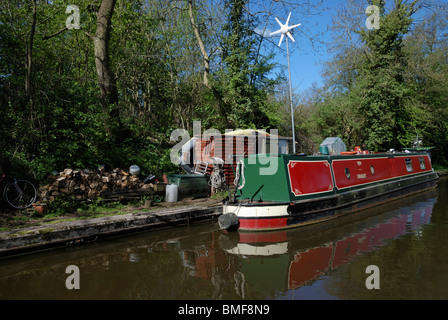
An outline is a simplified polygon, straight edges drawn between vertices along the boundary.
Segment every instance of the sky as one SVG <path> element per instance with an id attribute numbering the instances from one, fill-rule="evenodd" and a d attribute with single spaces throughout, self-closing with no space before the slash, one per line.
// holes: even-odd
<path id="1" fill-rule="evenodd" d="M 310 88 L 314 82 L 319 85 L 323 85 L 323 79 L 321 73 L 323 71 L 322 66 L 324 62 L 330 60 L 331 56 L 326 45 L 320 45 L 317 51 L 312 46 L 310 41 L 300 30 L 294 32 L 293 36 L 296 41 L 294 43 L 289 39 L 290 60 L 293 92 L 301 92 Z M 289 25 L 293 25 L 301 23 L 303 24 L 297 28 L 312 29 L 311 33 L 323 32 L 323 39 L 326 43 L 331 40 L 331 34 L 327 31 L 327 27 L 331 24 L 332 18 L 338 5 L 347 1 L 343 0 L 328 0 L 326 4 L 329 8 L 321 13 L 321 15 L 313 17 L 307 21 L 312 26 L 305 26 L 292 12 Z M 280 35 L 276 35 L 272 40 L 276 47 L 275 53 L 277 54 L 276 61 L 287 67 L 287 63 L 286 44 L 284 39 L 279 49 L 277 46 L 280 39 Z M 274 28 L 278 28 L 272 31 L 280 30 L 280 26 L 275 22 Z M 284 23 L 287 17 L 287 14 L 281 22 Z M 285 70 L 286 77 L 288 75 L 287 68 Z"/>
<path id="2" fill-rule="evenodd" d="M 289 25 L 303 24 L 297 28 L 302 30 L 295 31 L 293 36 L 297 42 L 289 41 L 291 72 L 293 92 L 297 94 L 305 91 L 311 87 L 314 81 L 319 86 L 323 85 L 322 68 L 324 62 L 329 61 L 332 57 L 326 45 L 320 45 L 318 51 L 313 49 L 310 42 L 304 32 L 310 34 L 323 32 L 323 41 L 329 43 L 332 39 L 332 34 L 327 29 L 332 23 L 332 19 L 336 15 L 338 7 L 347 4 L 347 0 L 325 0 L 326 11 L 321 11 L 319 15 L 303 17 L 300 12 L 296 13 L 292 11 Z M 272 40 L 272 45 L 276 47 L 275 53 L 277 53 L 276 61 L 285 66 L 285 75 L 288 76 L 287 65 L 286 44 L 284 40 L 279 49 L 277 46 L 279 41 L 280 35 L 276 35 Z M 436 6 L 446 4 L 446 0 L 433 0 L 428 2 L 426 9 L 432 12 L 435 10 L 441 10 Z M 429 12 L 423 10 L 415 15 L 416 22 Z M 277 31 L 280 27 L 272 16 L 272 23 L 270 27 L 275 29 L 271 31 Z M 282 23 L 286 21 L 289 12 L 286 10 Z M 364 21 L 363 16 L 366 12 L 359 12 L 361 21 Z M 393 1 L 387 1 L 388 5 L 393 5 Z M 368 28 L 361 23 L 361 28 Z M 366 13 L 365 18 L 367 22 L 368 17 Z M 363 1 L 366 5 L 367 10 L 367 1 Z M 300 20 L 305 18 L 305 22 Z"/>

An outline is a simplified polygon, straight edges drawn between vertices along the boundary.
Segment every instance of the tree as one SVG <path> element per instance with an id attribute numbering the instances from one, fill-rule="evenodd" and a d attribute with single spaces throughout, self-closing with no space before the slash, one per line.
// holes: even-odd
<path id="1" fill-rule="evenodd" d="M 118 136 L 123 134 L 123 126 L 118 107 L 118 91 L 114 74 L 111 69 L 109 44 L 111 35 L 112 21 L 116 0 L 102 0 L 96 10 L 96 6 L 88 5 L 85 10 L 96 14 L 96 29 L 94 34 L 90 33 L 88 29 L 82 28 L 87 36 L 93 40 L 95 64 L 100 92 L 99 98 L 102 108 L 103 113 L 107 118 L 105 129 L 107 133 L 119 139 L 123 138 Z M 52 35 L 44 36 L 45 41 L 69 29 L 66 27 Z"/>
<path id="2" fill-rule="evenodd" d="M 364 98 L 359 102 L 358 113 L 364 115 L 364 140 L 373 151 L 386 150 L 391 147 L 399 148 L 410 142 L 408 136 L 416 134 L 409 131 L 411 119 L 411 115 L 408 102 L 412 94 L 411 90 L 405 81 L 404 75 L 407 67 L 407 61 L 403 47 L 403 39 L 408 32 L 412 22 L 412 16 L 417 0 L 408 5 L 401 0 L 395 0 L 395 6 L 390 13 L 385 14 L 385 1 L 381 0 L 373 3 L 379 6 L 381 13 L 381 27 L 377 29 L 360 29 L 360 35 L 367 48 L 357 83 L 351 93 Z"/>
<path id="3" fill-rule="evenodd" d="M 120 130 L 122 129 L 122 125 L 119 114 L 118 105 L 118 92 L 115 78 L 110 66 L 109 45 L 112 21 L 116 0 L 102 0 L 97 13 L 96 33 L 93 37 L 95 61 L 96 68 L 100 90 L 100 99 L 103 111 L 103 113 L 109 117 L 111 122 L 116 121 Z M 106 129 L 111 134 L 110 122 Z"/>
<path id="4" fill-rule="evenodd" d="M 263 39 L 255 33 L 254 23 L 245 10 L 246 0 L 230 0 L 225 3 L 228 11 L 228 19 L 223 28 L 221 69 L 215 73 L 215 81 L 212 88 L 218 100 L 220 113 L 224 117 L 231 128 L 249 127 L 264 128 L 269 126 L 270 106 L 266 103 L 268 94 L 272 89 L 277 80 L 270 80 L 267 76 L 274 66 L 270 61 L 273 55 L 259 56 L 257 43 Z"/>
<path id="5" fill-rule="evenodd" d="M 188 12 L 192 28 L 203 58 L 204 68 L 203 80 L 203 84 L 207 87 L 209 87 L 210 62 L 210 58 L 205 47 L 204 42 L 201 35 L 200 30 L 195 18 L 193 10 L 193 0 L 188 0 Z"/>
<path id="6" fill-rule="evenodd" d="M 415 93 L 413 101 L 414 120 L 418 125 L 419 135 L 424 137 L 424 144 L 437 147 L 433 152 L 433 159 L 441 164 L 446 164 L 446 154 L 448 154 L 448 145 L 446 138 L 448 131 L 447 123 L 448 117 L 448 110 L 446 107 L 448 103 L 448 19 L 448 4 L 441 4 L 429 16 L 419 22 L 412 30 L 410 34 L 404 41 L 406 54 L 408 57 L 408 67 L 405 74 L 406 81 L 412 88 Z"/>
<path id="7" fill-rule="evenodd" d="M 424 112 L 420 105 L 416 103 L 416 87 L 408 81 L 409 54 L 405 47 L 405 40 L 411 29 L 414 14 L 421 9 L 422 2 L 418 0 L 409 1 L 396 0 L 389 8 L 384 0 L 375 0 L 368 3 L 379 7 L 380 13 L 380 28 L 368 30 L 365 26 L 365 9 L 360 11 L 360 5 L 349 1 L 353 8 L 363 13 L 361 20 L 358 16 L 347 19 L 338 19 L 336 27 L 342 37 L 337 37 L 338 43 L 334 48 L 336 53 L 335 58 L 327 64 L 327 76 L 329 87 L 334 89 L 335 95 L 330 99 L 344 97 L 344 102 L 341 106 L 349 104 L 352 108 L 345 108 L 349 113 L 348 119 L 355 119 L 361 124 L 360 131 L 358 125 L 346 126 L 357 130 L 349 130 L 354 136 L 347 138 L 353 142 L 364 143 L 373 151 L 387 150 L 391 148 L 400 149 L 410 145 L 413 136 L 421 132 L 424 121 L 421 116 Z M 342 118 L 338 121 L 345 122 Z"/>
<path id="8" fill-rule="evenodd" d="M 25 93 L 30 105 L 31 113 L 33 109 L 32 84 L 32 74 L 33 64 L 32 60 L 33 54 L 32 54 L 34 42 L 34 38 L 36 30 L 36 23 L 37 7 L 36 0 L 32 0 L 32 14 L 31 29 L 29 33 L 29 37 L 27 42 L 25 60 L 26 73 L 25 78 Z"/>

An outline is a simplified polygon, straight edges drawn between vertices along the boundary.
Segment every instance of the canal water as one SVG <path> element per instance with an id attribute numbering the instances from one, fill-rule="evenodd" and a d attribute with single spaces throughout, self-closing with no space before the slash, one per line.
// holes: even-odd
<path id="1" fill-rule="evenodd" d="M 447 178 L 441 178 L 437 189 L 362 211 L 340 219 L 312 226 L 286 231 L 266 233 L 222 233 L 215 221 L 115 238 L 106 241 L 24 255 L 0 260 L 0 299 L 93 299 L 226 300 L 254 299 L 261 300 L 336 299 L 448 299 L 448 225 Z"/>

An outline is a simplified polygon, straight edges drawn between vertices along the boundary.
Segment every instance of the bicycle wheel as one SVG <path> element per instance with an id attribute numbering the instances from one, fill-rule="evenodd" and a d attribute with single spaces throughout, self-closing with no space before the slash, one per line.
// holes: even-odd
<path id="1" fill-rule="evenodd" d="M 34 203 L 37 197 L 37 192 L 35 186 L 30 182 L 26 180 L 16 180 L 9 182 L 6 186 L 4 190 L 4 198 L 8 205 L 9 205 L 13 208 L 21 210 L 31 207 L 32 203 Z"/>

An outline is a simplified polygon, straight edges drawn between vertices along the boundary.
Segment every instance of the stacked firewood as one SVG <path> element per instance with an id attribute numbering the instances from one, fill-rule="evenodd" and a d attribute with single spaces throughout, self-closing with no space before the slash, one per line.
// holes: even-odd
<path id="1" fill-rule="evenodd" d="M 50 175 L 48 178 L 48 183 L 40 188 L 40 198 L 42 202 L 49 202 L 53 201 L 59 196 L 64 194 L 68 195 L 72 195 L 78 200 L 94 199 L 100 197 L 106 197 L 118 193 L 122 193 L 126 191 L 134 190 L 151 191 L 152 185 L 143 183 L 137 175 L 132 175 L 118 168 L 108 172 L 103 168 L 96 171 L 87 169 L 83 170 L 75 170 L 68 168 L 56 175 Z"/>

